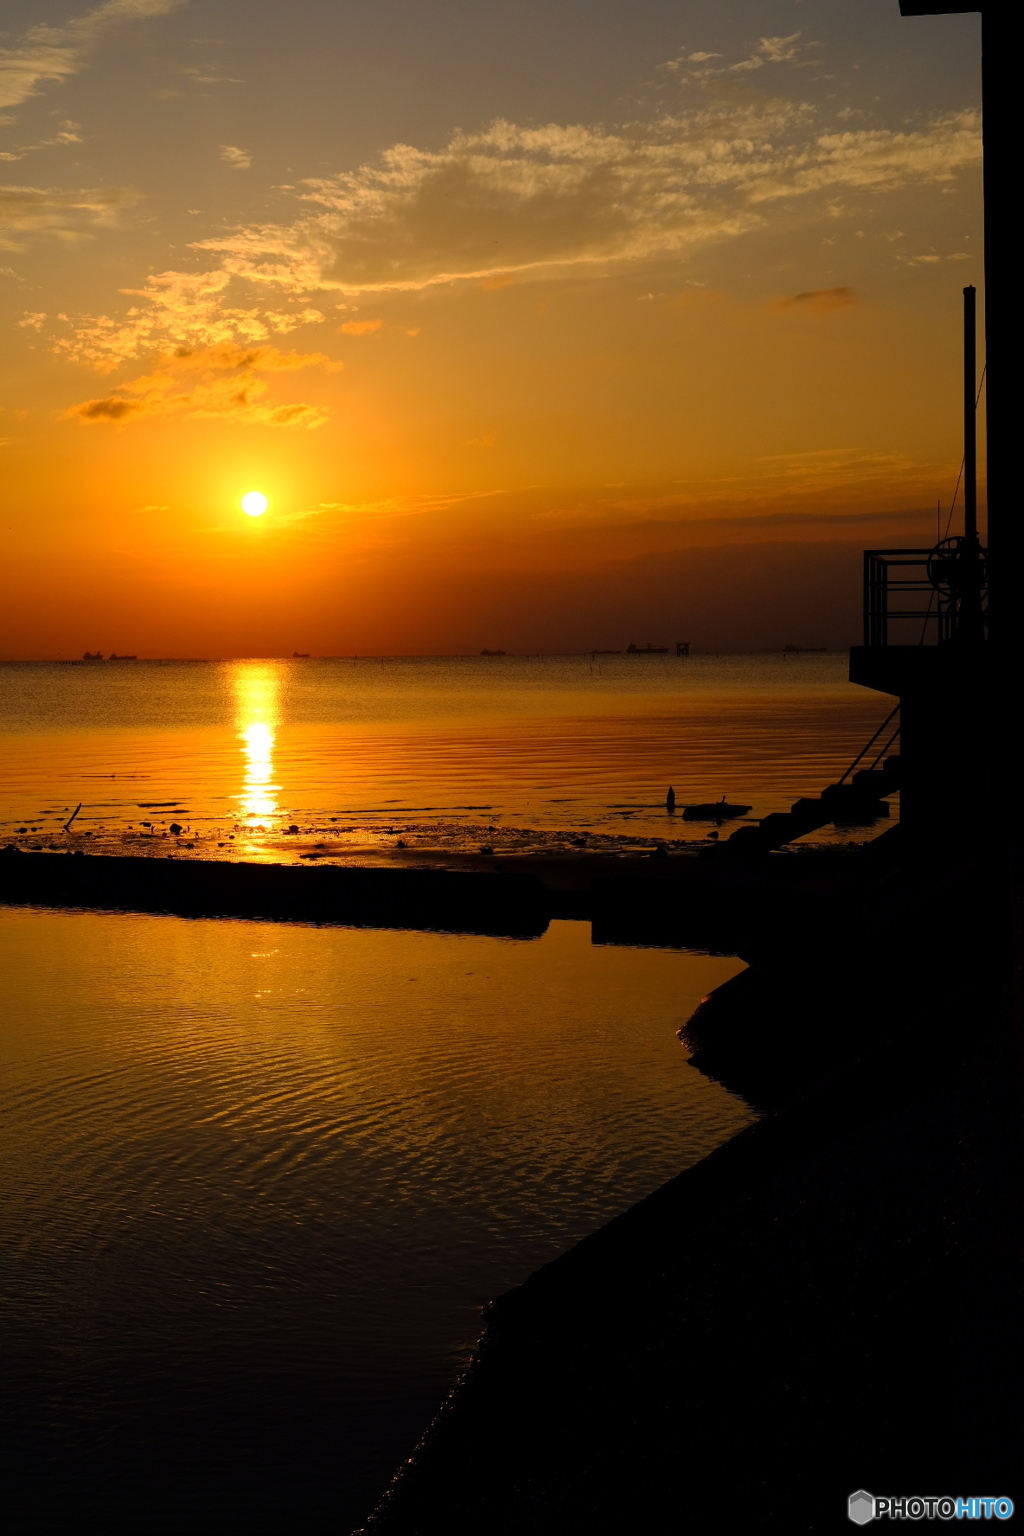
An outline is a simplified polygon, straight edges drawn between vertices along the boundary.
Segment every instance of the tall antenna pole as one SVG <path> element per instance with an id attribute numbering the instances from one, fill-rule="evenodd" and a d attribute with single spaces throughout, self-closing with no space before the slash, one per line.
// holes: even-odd
<path id="1" fill-rule="evenodd" d="M 969 547 L 977 542 L 977 446 L 976 413 L 977 386 L 976 381 L 976 290 L 972 284 L 963 289 L 964 313 L 964 364 L 963 383 L 965 522 L 964 533 Z"/>

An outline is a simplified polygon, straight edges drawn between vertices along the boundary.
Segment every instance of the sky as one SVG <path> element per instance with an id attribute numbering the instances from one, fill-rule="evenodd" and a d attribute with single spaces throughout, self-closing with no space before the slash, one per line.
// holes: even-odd
<path id="1" fill-rule="evenodd" d="M 75 657 L 87 649 L 147 655 L 434 654 L 481 650 L 574 651 L 686 639 L 703 651 L 857 642 L 861 548 L 935 542 L 937 500 L 947 516 L 960 462 L 960 289 L 981 280 L 979 17 L 899 18 L 897 0 L 239 0 L 6 0 L 0 55 L 0 657 Z M 239 498 L 256 489 L 269 499 L 263 517 L 245 516 Z"/>

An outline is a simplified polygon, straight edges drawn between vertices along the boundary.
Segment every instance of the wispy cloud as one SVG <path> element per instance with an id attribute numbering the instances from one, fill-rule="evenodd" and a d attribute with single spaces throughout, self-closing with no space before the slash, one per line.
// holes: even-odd
<path id="1" fill-rule="evenodd" d="M 0 151 L 0 162 L 16 162 L 39 150 L 52 147 L 65 147 L 82 143 L 78 130 L 82 125 L 72 121 L 66 121 L 61 124 L 57 134 L 30 144 L 17 146 L 14 150 Z"/>
<path id="2" fill-rule="evenodd" d="M 339 333 L 350 336 L 361 336 L 379 331 L 384 323 L 381 319 L 369 319 L 361 321 L 349 321 L 342 324 L 339 328 Z"/>
<path id="3" fill-rule="evenodd" d="M 252 157 L 247 151 L 236 146 L 225 145 L 221 147 L 220 157 L 222 161 L 234 169 L 247 170 L 252 166 Z"/>
<path id="4" fill-rule="evenodd" d="M 447 510 L 460 504 L 491 499 L 506 494 L 502 488 L 461 492 L 413 495 L 358 502 L 325 501 L 286 515 L 291 522 L 320 518 L 336 521 L 342 517 L 347 523 L 356 520 L 367 520 L 374 522 L 409 518 Z"/>
<path id="5" fill-rule="evenodd" d="M 0 48 L 0 108 L 16 106 L 38 93 L 43 83 L 59 83 L 83 69 L 91 52 L 108 30 L 125 22 L 161 17 L 180 7 L 185 0 L 108 0 L 103 4 L 60 26 L 41 24 L 28 28 L 12 47 Z"/>
<path id="6" fill-rule="evenodd" d="M 860 296 L 854 289 L 846 286 L 841 286 L 820 290 L 810 290 L 779 300 L 776 307 L 780 309 L 792 309 L 816 315 L 824 315 L 843 308 L 854 306 L 859 302 Z"/>
<path id="7" fill-rule="evenodd" d="M 792 63 L 796 62 L 810 50 L 818 49 L 821 45 L 815 42 L 800 43 L 801 33 L 797 32 L 786 37 L 762 37 L 753 53 L 746 59 L 725 68 L 732 72 L 745 72 L 759 69 L 769 64 Z M 700 62 L 699 58 L 695 55 L 695 62 Z"/>
<path id="8" fill-rule="evenodd" d="M 53 350 L 107 372 L 147 352 L 174 346 L 213 347 L 229 343 L 252 344 L 325 320 L 322 311 L 300 304 L 278 309 L 258 303 L 241 304 L 230 299 L 232 274 L 222 269 L 195 274 L 172 271 L 150 276 L 144 288 L 121 290 L 128 296 L 140 300 L 119 317 L 101 315 L 66 323 L 67 331 L 52 338 Z"/>
<path id="9" fill-rule="evenodd" d="M 23 249 L 23 236 L 45 234 L 65 240 L 81 239 L 89 228 L 113 224 L 120 212 L 138 202 L 138 194 L 127 188 L 84 189 L 75 192 L 19 186 L 0 186 L 0 249 Z"/>
<path id="10" fill-rule="evenodd" d="M 213 66 L 190 66 L 181 70 L 182 74 L 191 80 L 193 84 L 208 86 L 229 83 L 245 83 L 242 78 L 216 73 Z"/>
<path id="11" fill-rule="evenodd" d="M 501 120 L 476 134 L 458 133 L 438 151 L 398 144 L 355 171 L 303 181 L 294 192 L 304 206 L 291 223 L 251 225 L 193 245 L 215 263 L 202 273 L 167 272 L 149 279 L 127 317 L 82 320 L 58 345 L 89 362 L 115 361 L 184 339 L 196 343 L 258 340 L 322 317 L 308 306 L 309 298 L 328 291 L 355 296 L 417 291 L 452 283 L 572 276 L 685 255 L 786 217 L 789 210 L 826 218 L 837 195 L 877 196 L 918 184 L 946 184 L 980 160 L 980 127 L 976 112 L 949 114 L 903 129 L 820 131 L 813 108 L 798 102 L 760 100 L 712 105 L 612 129 L 574 124 L 526 128 Z M 765 39 L 761 51 L 783 55 L 794 39 Z"/>
<path id="12" fill-rule="evenodd" d="M 816 40 L 801 41 L 803 33 L 798 31 L 787 36 L 762 36 L 748 57 L 735 62 L 713 63 L 724 58 L 721 53 L 715 52 L 682 50 L 676 57 L 660 66 L 663 71 L 685 76 L 702 84 L 717 76 L 754 71 L 769 65 L 791 64 L 799 67 L 809 62 L 808 55 L 815 55 L 823 46 Z"/>
<path id="13" fill-rule="evenodd" d="M 261 375 L 296 371 L 314 367 L 339 368 L 323 354 L 282 353 L 272 345 L 250 348 L 224 345 L 195 350 L 182 347 L 161 359 L 157 367 L 148 374 L 118 386 L 110 395 L 74 404 L 63 415 L 86 424 L 104 423 L 123 424 L 146 417 L 224 417 L 244 423 L 311 429 L 322 425 L 328 415 L 321 407 L 302 402 L 280 404 L 267 399 L 268 385 Z"/>

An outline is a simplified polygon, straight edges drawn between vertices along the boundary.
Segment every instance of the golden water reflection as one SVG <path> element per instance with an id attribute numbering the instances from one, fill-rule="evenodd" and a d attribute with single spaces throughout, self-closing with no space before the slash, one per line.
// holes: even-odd
<path id="1" fill-rule="evenodd" d="M 230 680 L 235 703 L 235 722 L 244 757 L 244 773 L 241 793 L 236 796 L 240 821 L 253 828 L 258 824 L 271 820 L 278 815 L 280 785 L 274 782 L 274 749 L 279 718 L 281 672 L 274 663 L 244 662 L 233 665 L 230 670 Z"/>

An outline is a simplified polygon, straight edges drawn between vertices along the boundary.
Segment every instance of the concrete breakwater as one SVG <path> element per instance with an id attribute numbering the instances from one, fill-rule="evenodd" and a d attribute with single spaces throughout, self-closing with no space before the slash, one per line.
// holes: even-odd
<path id="1" fill-rule="evenodd" d="M 542 933 L 548 920 L 539 883 L 529 877 L 450 873 L 442 870 L 306 867 L 181 860 L 161 860 L 68 854 L 27 853 L 11 849 L 0 852 L 0 902 L 161 912 L 197 917 L 227 916 L 284 921 L 340 923 L 355 926 L 423 928 L 445 931 L 525 937 Z"/>
<path id="2" fill-rule="evenodd" d="M 521 936 L 539 935 L 552 918 L 590 920 L 595 943 L 709 949 L 752 958 L 809 936 L 820 923 L 822 893 L 828 894 L 830 914 L 886 872 L 885 860 L 862 853 L 816 852 L 800 857 L 771 856 L 749 865 L 709 864 L 697 858 L 619 859 L 590 854 L 528 859 L 489 859 L 449 856 L 442 867 L 399 857 L 371 865 L 305 865 L 232 862 L 185 857 L 145 858 L 74 852 L 32 852 L 10 846 L 0 851 L 0 901 L 172 913 L 188 916 L 226 916 Z"/>

